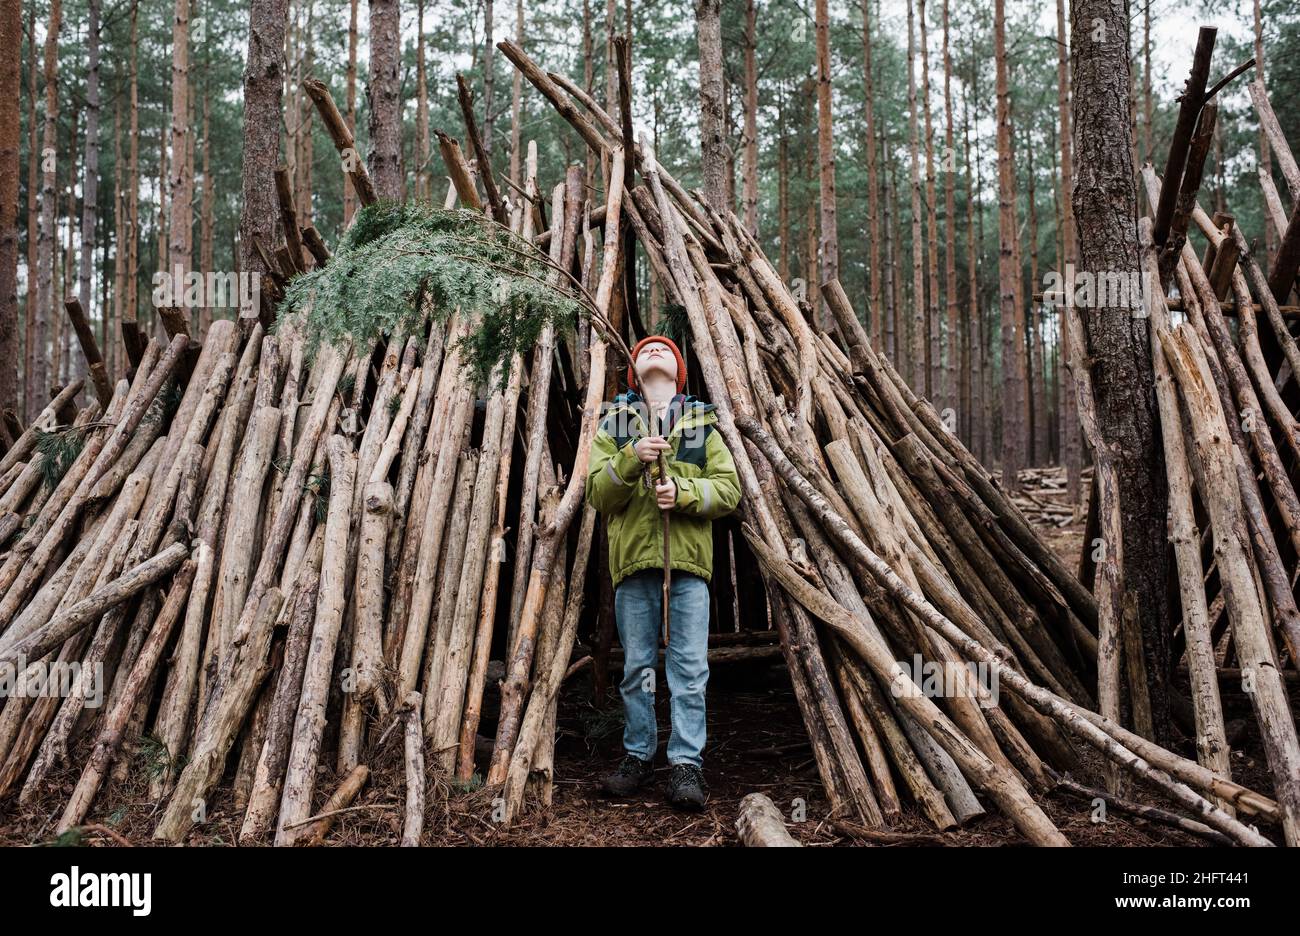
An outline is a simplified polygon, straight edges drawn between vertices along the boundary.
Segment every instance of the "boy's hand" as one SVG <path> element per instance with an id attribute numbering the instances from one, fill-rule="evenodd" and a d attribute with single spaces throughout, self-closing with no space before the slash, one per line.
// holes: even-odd
<path id="1" fill-rule="evenodd" d="M 658 507 L 664 511 L 670 510 L 676 505 L 677 495 L 677 488 L 674 482 L 670 477 L 662 482 L 655 485 L 655 492 Z"/>
<path id="2" fill-rule="evenodd" d="M 642 463 L 649 464 L 655 462 L 661 453 L 666 455 L 671 451 L 671 447 L 667 440 L 660 436 L 652 436 L 643 438 L 634 444 L 634 450 L 638 458 Z"/>

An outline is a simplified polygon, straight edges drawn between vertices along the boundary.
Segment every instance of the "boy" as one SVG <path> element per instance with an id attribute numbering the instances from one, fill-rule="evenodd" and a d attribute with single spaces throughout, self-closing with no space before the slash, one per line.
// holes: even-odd
<path id="1" fill-rule="evenodd" d="M 669 636 L 665 665 L 671 698 L 671 733 L 667 749 L 670 771 L 667 798 L 677 809 L 702 810 L 706 796 L 701 755 L 706 739 L 705 690 L 708 678 L 707 648 L 710 607 L 708 584 L 712 571 L 712 521 L 733 511 L 742 495 L 733 459 L 716 427 L 715 406 L 685 395 L 686 365 L 675 343 L 662 336 L 648 336 L 635 346 L 627 376 L 629 386 L 640 385 L 641 394 L 630 390 L 611 403 L 594 440 L 586 484 L 586 497 L 606 518 L 609 547 L 609 566 L 615 589 L 615 615 L 625 662 L 620 691 L 625 709 L 624 760 L 602 783 L 604 793 L 628 797 L 650 780 L 659 738 L 654 708 L 655 670 L 662 628 L 663 533 L 661 512 L 670 512 L 669 537 L 672 577 Z M 658 477 L 657 460 L 661 453 L 666 457 L 667 477 Z M 652 490 L 642 480 L 647 469 L 655 481 Z"/>

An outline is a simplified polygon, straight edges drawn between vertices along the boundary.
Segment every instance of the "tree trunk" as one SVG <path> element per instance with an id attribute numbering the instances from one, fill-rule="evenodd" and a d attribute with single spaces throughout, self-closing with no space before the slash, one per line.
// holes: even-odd
<path id="1" fill-rule="evenodd" d="M 314 117 L 314 108 L 310 98 L 304 93 L 300 79 L 294 88 L 295 116 L 297 122 L 296 149 L 294 160 L 294 198 L 299 226 L 304 227 L 312 224 L 313 145 L 312 124 Z M 305 27 L 298 30 L 302 45 L 299 55 L 299 73 L 304 76 L 312 75 L 315 70 L 314 53 L 314 4 L 307 2 Z M 300 265 L 304 262 L 301 256 L 295 256 L 294 261 Z"/>
<path id="2" fill-rule="evenodd" d="M 209 72 L 205 67 L 203 99 L 203 136 L 202 165 L 203 185 L 201 198 L 200 239 L 200 270 L 204 272 L 214 272 L 216 195 L 211 160 L 212 150 L 211 127 L 211 97 L 209 85 Z M 198 337 L 200 341 L 205 340 L 211 327 L 213 316 L 213 306 L 208 302 L 201 310 Z M 205 66 L 210 64 L 205 54 Z"/>
<path id="3" fill-rule="evenodd" d="M 138 61 L 139 47 L 138 0 L 132 0 L 130 52 L 130 86 L 127 187 L 127 274 L 128 289 L 122 326 L 129 358 L 134 365 L 143 351 L 143 344 L 139 341 L 138 320 L 139 226 L 139 82 Z M 278 122 L 278 104 L 275 108 Z M 250 269 L 241 263 L 241 269 Z M 245 162 L 249 156 L 245 150 Z"/>
<path id="4" fill-rule="evenodd" d="M 746 7 L 744 54 L 744 79 L 745 83 L 742 185 L 743 218 L 746 229 L 754 236 L 758 236 L 758 151 L 757 128 L 758 92 L 756 58 L 756 13 L 754 0 L 747 0 Z"/>
<path id="5" fill-rule="evenodd" d="M 1265 80 L 1265 64 L 1263 42 L 1261 0 L 1253 0 L 1253 43 L 1255 64 L 1254 69 L 1255 79 L 1262 84 Z M 1272 160 L 1270 144 L 1262 124 L 1259 130 L 1259 167 L 1261 174 L 1272 176 Z M 1266 218 L 1264 224 L 1266 258 L 1271 261 L 1276 252 L 1278 239 L 1281 232 L 1271 221 L 1269 213 L 1265 212 Z"/>
<path id="6" fill-rule="evenodd" d="M 1149 685 L 1155 741 L 1170 743 L 1168 684 L 1170 675 L 1169 618 L 1166 575 L 1166 482 L 1156 406 L 1150 342 L 1145 320 L 1134 315 L 1140 297 L 1130 297 L 1127 305 L 1102 300 L 1086 312 L 1086 348 L 1075 349 L 1080 360 L 1091 364 L 1101 443 L 1111 447 L 1122 514 L 1122 582 L 1126 624 L 1139 624 Z M 1081 171 L 1072 192 L 1078 235 L 1081 273 L 1136 275 L 1139 268 L 1135 216 L 1137 207 L 1129 116 L 1126 111 L 1129 59 L 1126 9 L 1102 0 L 1077 0 L 1072 9 L 1073 65 L 1076 87 L 1073 114 Z"/>
<path id="7" fill-rule="evenodd" d="M 345 75 L 346 93 L 346 124 L 349 132 L 355 140 L 356 128 L 356 97 L 358 34 L 358 0 L 350 0 L 349 6 L 348 49 L 348 57 Z M 358 206 L 358 199 L 348 169 L 344 165 L 343 172 L 343 226 L 348 227 Z"/>
<path id="8" fill-rule="evenodd" d="M 966 226 L 968 305 L 966 328 L 966 353 L 963 358 L 964 368 L 963 383 L 966 388 L 967 408 L 967 444 L 982 463 L 988 464 L 987 427 L 989 420 L 984 389 L 985 353 L 984 331 L 979 298 L 978 252 L 976 238 L 975 218 L 982 210 L 979 192 L 974 183 L 970 134 L 970 104 L 971 92 L 969 88 L 963 95 L 963 127 L 966 189 L 970 200 L 967 211 Z"/>
<path id="9" fill-rule="evenodd" d="M 893 207 L 896 188 L 894 168 L 890 158 L 888 141 L 885 137 L 882 149 L 884 164 L 889 167 L 889 179 L 883 190 L 883 223 L 882 230 L 884 243 L 882 296 L 884 301 L 883 326 L 884 333 L 883 344 L 885 353 L 897 371 L 904 372 L 900 359 L 900 340 L 902 336 L 898 327 L 898 305 L 896 301 L 895 282 L 894 245 L 897 241 Z"/>
<path id="10" fill-rule="evenodd" d="M 1024 339 L 1020 326 L 1020 274 L 1015 262 L 1017 234 L 1013 147 L 1005 34 L 1005 0 L 995 0 L 995 41 L 999 199 L 999 297 L 1002 362 L 1002 485 L 1008 492 L 1019 489 L 1018 471 L 1023 463 L 1025 402 L 1023 376 Z"/>
<path id="11" fill-rule="evenodd" d="M 366 163 L 380 200 L 400 201 L 402 197 L 400 71 L 401 63 L 400 13 L 398 0 L 369 0 L 370 20 L 369 82 L 366 91 L 370 114 L 369 119 L 370 148 Z"/>
<path id="12" fill-rule="evenodd" d="M 511 181 L 522 186 L 521 171 L 522 154 L 521 150 L 522 92 L 523 76 L 519 69 L 514 69 L 512 79 L 511 124 L 511 147 L 509 172 Z M 525 26 L 523 0 L 516 0 L 516 43 L 522 48 L 525 38 Z M 531 211 L 531 206 L 524 205 L 524 211 Z"/>
<path id="13" fill-rule="evenodd" d="M 19 193 L 19 178 L 22 22 L 20 0 L 0 0 L 0 46 L 10 51 L 0 66 L 0 410 L 19 412 L 18 377 L 18 354 L 19 344 L 17 290 L 18 239 L 17 216 Z M 91 0 L 93 10 L 98 0 Z"/>
<path id="14" fill-rule="evenodd" d="M 1029 412 L 1031 431 L 1029 448 L 1031 465 L 1047 464 L 1047 412 L 1044 367 L 1042 320 L 1039 303 L 1033 300 L 1033 294 L 1039 282 L 1038 249 L 1039 234 L 1033 154 L 1035 145 L 1030 129 L 1027 125 L 1025 137 L 1027 160 L 1027 204 L 1029 219 L 1030 277 L 1029 307 L 1027 315 L 1027 340 L 1029 344 L 1029 388 L 1031 404 Z"/>
<path id="15" fill-rule="evenodd" d="M 778 271 L 783 282 L 790 282 L 790 254 L 789 247 L 790 229 L 789 216 L 790 212 L 789 195 L 789 150 L 785 125 L 784 97 L 783 92 L 778 102 L 777 121 L 778 126 L 777 189 L 778 236 L 779 244 Z"/>
<path id="16" fill-rule="evenodd" d="M 494 140 L 493 136 L 494 118 L 493 103 L 494 81 L 494 62 L 495 46 L 493 34 L 494 22 L 494 9 L 493 0 L 485 0 L 485 21 L 483 69 L 484 73 L 484 102 L 483 141 L 485 151 L 491 156 Z M 590 91 L 590 80 L 586 87 Z M 587 40 L 589 47 L 589 34 Z"/>
<path id="17" fill-rule="evenodd" d="M 1073 292 L 1073 266 L 1076 261 L 1076 234 L 1071 193 L 1074 185 L 1069 50 L 1066 28 L 1065 0 L 1057 0 L 1058 94 L 1060 151 L 1061 156 L 1062 256 L 1058 261 L 1067 293 Z M 1068 329 L 1061 328 L 1060 356 L 1067 366 L 1061 368 L 1060 418 L 1062 458 L 1066 467 L 1067 495 L 1077 517 L 1082 505 L 1081 473 L 1083 456 L 1079 422 L 1077 415 L 1077 397 L 1072 382 L 1072 371 L 1069 364 L 1072 353 Z"/>
<path id="18" fill-rule="evenodd" d="M 243 205 L 239 229 L 240 243 L 239 269 L 245 272 L 270 273 L 255 245 L 258 241 L 268 251 L 274 249 L 276 224 L 279 213 L 274 174 L 279 158 L 283 89 L 286 66 L 284 46 L 288 0 L 253 0 L 250 10 L 248 54 L 243 78 L 244 98 L 242 187 Z"/>
<path id="19" fill-rule="evenodd" d="M 83 207 L 80 237 L 80 250 L 78 274 L 78 295 L 82 308 L 87 316 L 93 318 L 91 296 L 98 203 L 99 125 L 100 96 L 99 87 L 99 0 L 89 0 L 87 28 L 87 70 L 85 100 L 86 121 L 84 151 Z M 74 366 L 73 373 L 81 373 L 82 366 Z M 80 365 L 85 359 L 79 356 L 75 359 Z M 107 315 L 107 310 L 101 310 L 101 315 Z"/>
<path id="20" fill-rule="evenodd" d="M 920 145 L 917 106 L 917 88 L 915 74 L 915 33 L 913 0 L 908 0 L 907 13 L 908 35 L 907 52 L 911 198 L 912 299 L 911 332 L 906 373 L 912 374 L 912 388 L 918 395 L 925 395 L 928 375 L 926 365 L 926 323 L 924 252 L 922 221 L 922 188 L 919 149 Z"/>
<path id="21" fill-rule="evenodd" d="M 429 111 L 425 57 L 424 2 L 419 0 L 417 7 L 416 80 L 417 90 L 415 191 L 416 201 L 430 200 L 432 192 L 432 183 L 430 165 L 431 159 L 429 129 Z"/>
<path id="22" fill-rule="evenodd" d="M 39 166 L 37 136 L 38 56 L 35 49 L 36 27 L 35 5 L 30 3 L 28 13 L 28 146 L 27 185 L 27 266 L 23 363 L 22 372 L 23 379 L 24 421 L 31 424 L 46 402 L 37 390 L 33 377 L 33 362 L 35 354 L 35 319 L 37 289 L 35 271 L 37 266 Z"/>
<path id="23" fill-rule="evenodd" d="M 731 207 L 728 196 L 727 170 L 728 160 L 724 123 L 722 34 L 721 29 L 721 0 L 696 0 L 695 9 L 699 55 L 700 97 L 701 102 L 700 133 L 702 152 L 702 175 L 705 200 L 724 217 Z"/>
<path id="24" fill-rule="evenodd" d="M 945 399 L 946 391 L 943 385 L 942 350 L 942 328 L 939 316 L 939 270 L 933 122 L 930 101 L 928 45 L 928 30 L 926 16 L 926 0 L 919 0 L 922 103 L 924 115 L 924 137 L 926 168 L 926 246 L 928 275 L 926 313 L 927 343 L 927 371 L 926 396 L 939 402 Z"/>
<path id="25" fill-rule="evenodd" d="M 959 356 L 961 348 L 960 307 L 957 292 L 955 224 L 955 159 L 951 80 L 952 76 L 952 64 L 950 52 L 949 0 L 942 0 L 945 130 L 945 160 L 948 164 L 944 173 L 945 230 L 945 288 L 947 304 L 947 353 L 944 403 L 963 416 L 970 412 L 969 404 L 961 390 L 959 370 Z"/>
<path id="26" fill-rule="evenodd" d="M 37 248 L 37 304 L 34 315 L 32 368 L 28 376 L 29 394 L 42 402 L 48 392 L 51 378 L 47 348 L 53 303 L 54 251 L 57 191 L 58 99 L 58 45 L 61 26 L 61 0 L 51 0 L 44 54 L 45 102 L 41 157 L 42 169 Z M 31 403 L 29 399 L 29 416 L 34 416 Z"/>
<path id="27" fill-rule="evenodd" d="M 881 238 L 879 185 L 876 144 L 876 127 L 874 109 L 874 82 L 872 62 L 872 45 L 871 0 L 863 0 L 864 90 L 865 135 L 868 194 L 869 265 L 868 270 L 870 303 L 871 329 L 877 351 L 884 349 L 884 319 L 882 305 L 882 284 L 885 274 L 881 266 Z"/>
<path id="28" fill-rule="evenodd" d="M 820 223 L 820 284 L 839 279 L 839 257 L 835 178 L 835 158 L 832 128 L 831 63 L 829 39 L 829 23 L 828 0 L 816 0 L 816 17 L 818 133 Z M 822 311 L 822 328 L 834 330 L 833 322 L 825 310 L 825 303 L 817 298 L 814 307 Z"/>
<path id="29" fill-rule="evenodd" d="M 171 165 L 169 183 L 170 202 L 168 262 L 166 272 L 173 275 L 179 270 L 182 277 L 189 272 L 192 260 L 192 180 L 188 177 L 186 156 L 190 143 L 192 131 L 188 116 L 189 94 L 189 33 L 188 0 L 175 0 L 172 36 Z M 184 285 L 182 280 L 172 284 L 174 292 Z"/>

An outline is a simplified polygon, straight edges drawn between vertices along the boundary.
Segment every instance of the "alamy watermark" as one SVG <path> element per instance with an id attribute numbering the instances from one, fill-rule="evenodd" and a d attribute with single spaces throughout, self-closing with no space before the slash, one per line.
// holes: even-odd
<path id="1" fill-rule="evenodd" d="M 171 271 L 157 271 L 152 278 L 153 287 L 152 300 L 155 308 L 237 308 L 242 316 L 249 317 L 256 316 L 260 309 L 261 273 L 256 271 L 245 272 L 187 271 L 177 264 Z"/>
<path id="2" fill-rule="evenodd" d="M 15 662 L 0 663 L 0 698 L 66 698 L 78 692 L 84 699 L 84 707 L 94 709 L 101 707 L 104 700 L 104 668 L 101 661 L 88 666 L 79 661 L 42 660 L 29 664 L 24 656 L 20 655 Z"/>
<path id="3" fill-rule="evenodd" d="M 930 698 L 975 698 L 981 707 L 988 708 L 997 704 L 999 689 L 999 670 L 985 662 L 941 662 L 924 660 L 920 654 L 914 654 L 911 661 L 899 662 L 890 686 L 891 694 L 897 698 L 923 697 Z"/>
<path id="4" fill-rule="evenodd" d="M 1148 301 L 1158 287 L 1147 272 L 1138 270 L 1122 271 L 1077 271 L 1072 263 L 1067 265 L 1064 272 L 1053 270 L 1044 274 L 1042 299 L 1045 305 L 1070 308 L 1109 309 L 1128 309 L 1136 316 L 1144 316 Z"/>

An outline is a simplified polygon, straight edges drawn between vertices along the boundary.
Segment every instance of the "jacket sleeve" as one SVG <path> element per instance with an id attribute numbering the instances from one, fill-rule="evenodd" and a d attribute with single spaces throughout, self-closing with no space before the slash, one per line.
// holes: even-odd
<path id="1" fill-rule="evenodd" d="M 706 443 L 705 472 L 698 478 L 674 478 L 678 490 L 675 510 L 694 516 L 712 520 L 725 516 L 735 510 L 741 498 L 741 489 L 733 458 L 720 433 L 716 430 L 709 433 Z"/>
<path id="2" fill-rule="evenodd" d="M 586 498 L 598 511 L 607 515 L 621 511 L 629 502 L 640 480 L 641 463 L 633 450 L 634 441 L 629 441 L 619 450 L 612 435 L 603 427 L 597 431 L 593 441 L 585 487 Z"/>

